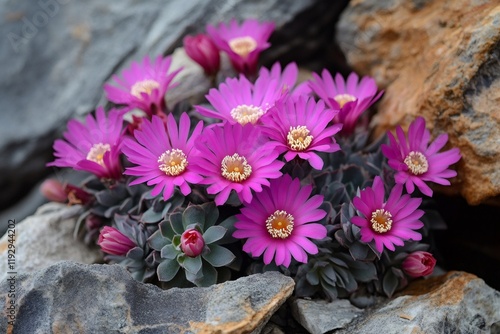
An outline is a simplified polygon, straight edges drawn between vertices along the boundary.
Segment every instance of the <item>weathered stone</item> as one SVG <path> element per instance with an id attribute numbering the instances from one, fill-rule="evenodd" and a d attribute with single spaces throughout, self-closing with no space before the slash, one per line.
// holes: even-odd
<path id="1" fill-rule="evenodd" d="M 0 329 L 3 333 L 13 329 L 15 333 L 142 333 L 243 333 L 258 332 L 272 314 L 292 293 L 294 286 L 292 279 L 276 272 L 249 276 L 206 288 L 173 289 L 163 290 L 153 285 L 134 281 L 124 267 L 117 265 L 84 265 L 65 261 L 31 274 L 20 274 L 16 280 L 16 303 L 17 309 L 16 320 L 13 328 L 8 325 L 5 313 L 0 314 Z M 0 284 L 0 309 L 4 309 L 9 300 L 6 293 L 9 284 L 3 280 Z"/>
<path id="2" fill-rule="evenodd" d="M 289 31 L 302 32 L 300 28 L 292 22 L 303 12 L 309 12 L 319 3 L 330 3 L 323 0 L 288 1 L 268 0 L 249 1 L 239 0 L 232 1 L 176 0 L 169 1 L 155 0 L 144 2 L 125 0 L 119 2 L 50 0 L 34 1 L 3 1 L 0 5 L 0 30 L 5 33 L 0 41 L 0 100 L 2 104 L 2 121 L 0 125 L 0 156 L 6 158 L 0 160 L 0 209 L 8 207 L 25 194 L 27 190 L 51 170 L 44 165 L 52 159 L 52 143 L 64 130 L 68 119 L 84 115 L 105 101 L 102 86 L 112 75 L 147 54 L 154 56 L 171 52 L 181 44 L 182 37 L 187 33 L 203 30 L 206 24 L 226 21 L 233 17 L 240 19 L 252 17 L 276 21 L 277 31 L 286 27 Z M 312 17 L 308 31 L 322 32 Z M 315 52 L 314 48 L 304 48 L 309 55 Z"/>
<path id="3" fill-rule="evenodd" d="M 338 299 L 331 302 L 320 300 L 295 299 L 292 304 L 293 315 L 300 324 L 312 334 L 322 334 L 332 330 L 344 328 L 348 324 L 356 317 L 364 311 L 354 306 L 347 299 Z"/>
<path id="4" fill-rule="evenodd" d="M 458 176 L 453 182 L 454 188 L 439 188 L 440 191 L 459 192 L 473 205 L 489 201 L 500 203 L 500 61 L 500 4 L 496 1 L 453 1 L 357 0 L 351 2 L 339 21 L 337 38 L 349 62 L 357 72 L 374 76 L 378 83 L 387 90 L 378 107 L 379 111 L 373 122 L 379 133 L 400 124 L 406 127 L 417 116 L 424 116 L 433 135 L 445 132 L 450 136 L 449 146 L 459 147 L 463 157 L 457 165 Z"/>
<path id="5" fill-rule="evenodd" d="M 76 221 L 75 214 L 79 207 L 70 207 L 56 203 L 47 203 L 39 208 L 35 214 L 22 221 L 12 224 L 7 232 L 0 240 L 0 281 L 4 281 L 11 271 L 20 274 L 27 274 L 42 269 L 62 260 L 68 260 L 88 264 L 95 263 L 101 260 L 100 250 L 90 249 L 84 244 L 73 237 Z M 14 261 L 8 262 L 9 254 L 16 255 Z M 10 268 L 9 264 L 15 266 Z M 13 243 L 11 236 L 14 236 Z"/>
<path id="6" fill-rule="evenodd" d="M 343 329 L 335 332 L 336 334 L 351 333 L 367 334 L 376 333 L 392 334 L 411 333 L 494 333 L 500 323 L 500 293 L 486 285 L 483 280 L 474 275 L 462 272 L 451 272 L 445 275 L 413 282 L 401 295 L 392 299 L 385 304 L 367 311 Z"/>

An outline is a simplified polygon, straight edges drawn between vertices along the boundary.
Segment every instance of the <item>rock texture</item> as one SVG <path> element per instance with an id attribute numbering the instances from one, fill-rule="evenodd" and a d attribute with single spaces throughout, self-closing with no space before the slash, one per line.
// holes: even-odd
<path id="1" fill-rule="evenodd" d="M 403 294 L 394 298 L 385 304 L 368 311 L 361 316 L 354 319 L 352 323 L 345 328 L 334 333 L 339 334 L 356 333 L 360 334 L 377 333 L 391 334 L 412 333 L 498 333 L 500 322 L 500 293 L 486 285 L 483 280 L 471 274 L 460 272 L 451 272 L 446 275 L 424 280 L 416 281 L 404 290 Z"/>
<path id="2" fill-rule="evenodd" d="M 16 272 L 20 274 L 28 274 L 54 264 L 62 260 L 69 260 L 89 264 L 95 263 L 101 260 L 101 252 L 96 249 L 90 249 L 81 242 L 74 239 L 73 234 L 75 226 L 75 219 L 74 215 L 79 207 L 68 207 L 62 204 L 54 203 L 48 203 L 38 209 L 36 213 L 22 221 L 15 223 L 14 232 L 10 231 L 0 239 L 0 282 L 4 282 L 9 272 Z M 14 269 L 8 267 L 9 249 L 14 249 L 15 253 L 9 252 L 15 256 Z M 12 244 L 10 235 L 14 236 L 14 248 L 9 248 L 9 244 Z"/>
<path id="3" fill-rule="evenodd" d="M 314 40 L 314 34 L 324 34 L 326 21 L 316 19 L 330 12 L 339 13 L 338 5 L 329 5 L 330 1 L 320 0 L 291 1 L 265 0 L 252 1 L 236 0 L 193 1 L 175 0 L 170 1 L 154 0 L 143 2 L 124 0 L 119 2 L 52 0 L 33 1 L 3 1 L 0 5 L 0 29 L 4 34 L 0 41 L 0 94 L 2 121 L 0 125 L 0 156 L 6 157 L 0 161 L 0 210 L 10 206 L 26 193 L 28 189 L 50 171 L 44 164 L 52 160 L 52 142 L 64 131 L 67 120 L 74 117 L 82 116 L 104 102 L 102 86 L 111 76 L 134 60 L 140 59 L 147 54 L 154 55 L 170 53 L 181 44 L 182 37 L 187 33 L 203 30 L 206 24 L 226 21 L 233 17 L 240 19 L 252 17 L 276 22 L 277 35 L 287 39 L 272 39 L 279 51 L 276 55 L 285 53 L 289 49 L 284 43 L 289 43 L 297 50 L 301 43 L 293 42 L 289 38 L 306 34 L 310 41 Z M 312 55 L 322 43 L 318 42 L 302 49 L 301 56 Z M 285 34 L 279 32 L 283 29 L 287 30 Z M 319 10 L 313 10 L 320 4 Z"/>
<path id="4" fill-rule="evenodd" d="M 143 334 L 164 333 L 258 333 L 271 315 L 286 299 L 292 293 L 294 286 L 293 280 L 276 272 L 270 272 L 260 275 L 254 275 L 206 288 L 198 288 L 162 290 L 155 286 L 134 281 L 124 268 L 117 265 L 84 265 L 65 261 L 31 274 L 18 275 L 16 282 L 17 317 L 13 327 L 8 324 L 4 313 L 0 314 L 0 329 L 3 334 L 9 330 L 13 333 L 131 333 Z M 6 295 L 7 282 L 2 281 L 0 285 L 0 308 L 3 310 L 9 300 Z"/>
<path id="5" fill-rule="evenodd" d="M 337 38 L 349 62 L 356 71 L 374 76 L 377 81 L 386 91 L 378 107 L 379 112 L 374 122 L 379 132 L 394 128 L 398 123 L 407 126 L 416 116 L 423 115 L 426 119 L 433 135 L 446 132 L 450 135 L 450 145 L 459 147 L 464 158 L 457 164 L 458 174 L 453 190 L 460 193 L 473 205 L 486 202 L 500 203 L 500 5 L 497 1 L 469 0 L 450 1 L 356 0 L 351 2 L 339 21 Z"/>
<path id="6" fill-rule="evenodd" d="M 292 302 L 293 308 L 293 313 L 296 320 L 306 329 L 312 334 L 322 334 L 337 329 L 343 328 L 350 323 L 354 318 L 363 313 L 363 310 L 353 306 L 347 299 L 339 299 L 329 303 L 321 300 L 314 300 L 298 299 Z"/>

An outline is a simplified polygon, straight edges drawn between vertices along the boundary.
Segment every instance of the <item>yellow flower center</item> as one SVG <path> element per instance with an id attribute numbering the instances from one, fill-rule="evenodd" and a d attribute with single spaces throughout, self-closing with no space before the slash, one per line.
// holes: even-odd
<path id="1" fill-rule="evenodd" d="M 279 238 L 284 239 L 291 235 L 293 230 L 294 222 L 294 217 L 290 214 L 283 210 L 276 210 L 273 214 L 268 217 L 266 221 L 266 227 L 269 234 L 274 238 Z"/>
<path id="2" fill-rule="evenodd" d="M 238 37 L 231 39 L 228 43 L 232 51 L 239 55 L 243 58 L 245 58 L 253 51 L 257 48 L 257 43 L 255 39 L 249 36 L 241 36 L 243 37 Z"/>
<path id="3" fill-rule="evenodd" d="M 421 152 L 416 151 L 412 151 L 405 157 L 404 162 L 408 167 L 412 174 L 416 175 L 420 175 L 423 174 L 428 171 L 428 162 L 426 158 Z"/>
<path id="4" fill-rule="evenodd" d="M 173 150 L 168 150 L 163 153 L 158 159 L 158 163 L 160 163 L 159 168 L 162 171 L 167 175 L 172 176 L 176 176 L 184 172 L 188 164 L 187 157 L 182 150 L 178 149 L 171 149 Z"/>
<path id="5" fill-rule="evenodd" d="M 344 105 L 349 102 L 355 101 L 357 100 L 356 97 L 353 96 L 349 94 L 339 94 L 334 97 L 335 101 L 339 104 L 340 108 L 343 108 Z"/>
<path id="6" fill-rule="evenodd" d="M 148 80 L 139 81 L 134 84 L 131 88 L 131 95 L 139 99 L 142 99 L 142 93 L 146 93 L 146 94 L 150 95 L 153 90 L 159 88 L 159 85 L 160 86 L 158 82 L 154 80 L 146 79 Z"/>
<path id="7" fill-rule="evenodd" d="M 86 159 L 94 162 L 104 167 L 105 165 L 103 161 L 103 157 L 105 153 L 110 151 L 110 146 L 109 144 L 97 143 L 92 146 L 87 155 Z"/>
<path id="8" fill-rule="evenodd" d="M 243 125 L 250 123 L 255 124 L 258 119 L 264 114 L 264 111 L 259 107 L 251 105 L 240 105 L 232 109 L 230 113 L 234 120 Z"/>
<path id="9" fill-rule="evenodd" d="M 392 215 L 391 213 L 383 209 L 377 209 L 376 211 L 372 212 L 372 217 L 370 221 L 372 224 L 372 228 L 375 232 L 382 233 L 388 232 L 392 227 L 392 222 L 393 224 L 392 218 L 391 220 Z"/>
<path id="10" fill-rule="evenodd" d="M 295 127 L 291 127 L 287 135 L 288 144 L 291 149 L 295 151 L 302 151 L 308 148 L 313 139 L 313 136 L 309 135 L 310 131 L 308 130 L 306 126 L 299 126 Z"/>
<path id="11" fill-rule="evenodd" d="M 237 153 L 235 153 L 231 156 L 225 156 L 221 163 L 221 168 L 222 176 L 229 180 L 233 182 L 241 182 L 247 179 L 251 175 L 252 171 L 252 167 L 248 163 L 245 157 L 241 156 Z"/>

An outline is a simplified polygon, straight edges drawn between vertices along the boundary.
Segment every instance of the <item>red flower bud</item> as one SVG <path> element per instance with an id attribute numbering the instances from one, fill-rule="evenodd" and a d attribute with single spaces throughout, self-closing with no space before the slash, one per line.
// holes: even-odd
<path id="1" fill-rule="evenodd" d="M 436 260 L 431 253 L 426 252 L 422 251 L 418 251 L 408 255 L 402 264 L 402 268 L 405 273 L 409 276 L 414 277 L 420 277 L 429 275 L 432 273 L 436 263 Z"/>
<path id="2" fill-rule="evenodd" d="M 125 235 L 115 228 L 107 226 L 105 226 L 101 231 L 99 238 L 97 243 L 105 253 L 116 255 L 126 255 L 128 251 L 137 245 L 132 241 Z"/>
<path id="3" fill-rule="evenodd" d="M 186 36 L 183 41 L 186 54 L 192 59 L 198 63 L 204 70 L 206 74 L 210 76 L 215 74 L 219 71 L 220 67 L 220 56 L 219 51 L 209 36 L 203 34 L 199 34 L 195 36 Z"/>
<path id="4" fill-rule="evenodd" d="M 40 186 L 40 191 L 48 200 L 61 203 L 65 203 L 68 200 L 64 185 L 56 179 L 46 179 Z"/>
<path id="5" fill-rule="evenodd" d="M 195 229 L 189 229 L 184 232 L 181 237 L 181 246 L 180 244 L 182 250 L 187 256 L 191 257 L 195 257 L 201 254 L 205 246 L 205 242 L 201 233 Z"/>

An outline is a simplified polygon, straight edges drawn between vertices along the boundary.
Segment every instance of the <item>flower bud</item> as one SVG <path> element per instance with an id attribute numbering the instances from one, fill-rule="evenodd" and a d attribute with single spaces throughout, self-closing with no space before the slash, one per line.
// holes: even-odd
<path id="1" fill-rule="evenodd" d="M 183 41 L 186 54 L 192 59 L 198 63 L 204 70 L 206 74 L 210 76 L 215 74 L 219 71 L 220 67 L 220 56 L 219 51 L 209 36 L 203 34 L 199 34 L 194 36 L 186 36 Z"/>
<path id="2" fill-rule="evenodd" d="M 418 251 L 408 255 L 402 264 L 402 269 L 407 275 L 415 278 L 429 275 L 432 273 L 436 263 L 436 260 L 431 253 L 426 252 L 422 251 Z"/>
<path id="3" fill-rule="evenodd" d="M 64 203 L 68 200 L 64 185 L 56 179 L 46 179 L 40 186 L 40 191 L 44 197 L 51 201 L 62 203 Z"/>
<path id="4" fill-rule="evenodd" d="M 107 226 L 105 226 L 101 231 L 99 238 L 97 243 L 105 253 L 116 255 L 126 255 L 128 251 L 137 245 L 121 232 L 115 228 Z"/>
<path id="5" fill-rule="evenodd" d="M 195 257 L 201 254 L 205 246 L 205 242 L 201 233 L 195 229 L 189 229 L 184 232 L 181 237 L 181 243 L 180 245 L 182 250 L 187 256 L 191 257 Z"/>

